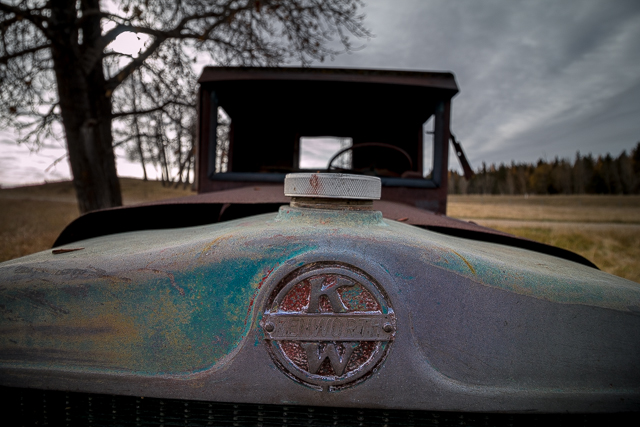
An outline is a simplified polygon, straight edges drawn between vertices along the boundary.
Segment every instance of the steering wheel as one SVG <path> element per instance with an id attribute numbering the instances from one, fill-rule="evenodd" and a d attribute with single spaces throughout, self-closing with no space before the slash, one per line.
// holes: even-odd
<path id="1" fill-rule="evenodd" d="M 335 160 L 341 155 L 346 152 L 352 150 L 370 147 L 379 147 L 391 149 L 396 151 L 402 154 L 406 159 L 408 161 L 409 167 L 407 170 L 413 170 L 413 163 L 411 158 L 409 154 L 403 149 L 393 145 L 385 143 L 375 142 L 368 142 L 366 143 L 362 143 L 350 146 L 339 151 L 329 160 L 327 170 L 336 169 L 340 169 L 346 171 L 354 171 L 353 167 L 349 168 L 337 168 L 332 165 Z"/>

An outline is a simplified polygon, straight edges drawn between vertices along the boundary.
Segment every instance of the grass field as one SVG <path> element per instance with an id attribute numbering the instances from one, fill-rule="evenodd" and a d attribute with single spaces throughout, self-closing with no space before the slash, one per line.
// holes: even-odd
<path id="1" fill-rule="evenodd" d="M 588 258 L 605 271 L 640 283 L 640 196 L 500 196 L 450 196 L 448 214 L 453 217 L 474 221 L 479 224 L 545 243 L 571 250 Z M 0 190 L 0 262 L 50 248 L 55 239 L 65 226 L 78 215 L 74 192 L 70 182 L 62 182 L 43 185 Z M 159 182 L 144 182 L 140 180 L 123 178 L 121 182 L 124 203 L 129 204 L 194 194 L 189 190 L 162 187 Z"/>
<path id="2" fill-rule="evenodd" d="M 603 270 L 640 283 L 640 200 L 640 196 L 528 196 L 473 196 L 453 196 L 449 198 L 448 212 L 450 216 L 475 222 L 482 225 L 534 240 L 568 249 L 584 256 Z"/>
<path id="3" fill-rule="evenodd" d="M 64 227 L 79 215 L 74 191 L 71 182 L 60 182 L 41 185 L 4 189 L 0 189 L 0 262 L 50 248 L 53 243 Z M 178 189 L 163 187 L 160 182 L 154 181 L 145 182 L 141 180 L 122 178 L 121 183 L 124 204 L 133 204 L 142 202 L 183 196 L 193 194 L 190 190 Z"/>

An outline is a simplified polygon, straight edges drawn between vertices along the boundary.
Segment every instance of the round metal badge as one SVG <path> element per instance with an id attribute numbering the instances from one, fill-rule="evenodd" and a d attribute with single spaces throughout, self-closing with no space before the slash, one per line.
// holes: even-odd
<path id="1" fill-rule="evenodd" d="M 341 263 L 317 262 L 300 267 L 282 280 L 271 293 L 264 313 L 260 322 L 270 355 L 277 366 L 291 378 L 318 390 L 333 391 L 352 386 L 363 380 L 376 371 L 384 359 L 395 336 L 396 326 L 395 315 L 384 290 L 371 276 L 356 267 Z"/>

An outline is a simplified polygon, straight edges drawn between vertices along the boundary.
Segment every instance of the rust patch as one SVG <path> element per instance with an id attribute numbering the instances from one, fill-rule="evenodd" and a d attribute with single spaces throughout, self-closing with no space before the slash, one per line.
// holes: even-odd
<path id="1" fill-rule="evenodd" d="M 322 185 L 317 175 L 313 173 L 310 179 L 310 185 L 314 194 L 320 194 L 321 189 Z"/>
<path id="2" fill-rule="evenodd" d="M 376 342 L 372 342 L 366 341 L 360 343 L 356 348 L 352 354 L 350 358 L 349 363 L 347 366 L 347 371 L 352 371 L 358 369 L 358 367 L 362 366 L 366 363 L 373 357 L 374 353 L 379 345 L 380 344 Z"/>
<path id="3" fill-rule="evenodd" d="M 307 361 L 307 357 L 305 352 L 299 342 L 291 341 L 282 341 L 280 345 L 286 355 L 291 362 L 301 369 L 308 371 L 309 367 Z"/>
<path id="4" fill-rule="evenodd" d="M 275 267 L 270 268 L 272 269 L 267 270 L 266 274 L 262 277 L 261 281 L 258 283 L 257 290 L 258 290 L 262 287 L 264 283 L 273 271 Z"/>
<path id="5" fill-rule="evenodd" d="M 475 276 L 477 274 L 476 271 L 472 265 L 461 255 L 455 251 L 452 250 L 452 252 L 465 262 L 464 263 L 468 266 L 468 267 Z"/>
<path id="6" fill-rule="evenodd" d="M 372 294 L 366 289 L 357 283 L 353 288 L 341 288 L 337 290 L 343 301 L 350 311 L 356 311 L 369 312 L 374 311 L 381 312 L 381 306 Z"/>
<path id="7" fill-rule="evenodd" d="M 309 307 L 310 286 L 309 282 L 305 280 L 295 285 L 282 301 L 279 307 L 280 310 L 287 312 L 300 312 Z"/>
<path id="8" fill-rule="evenodd" d="M 259 290 L 260 290 L 264 283 L 268 278 L 273 271 L 275 267 L 270 268 L 272 269 L 267 270 L 266 274 L 264 275 L 258 284 L 256 288 L 256 292 L 254 292 L 253 296 L 252 296 L 248 306 L 246 316 L 245 314 L 244 324 L 246 325 L 252 309 L 254 302 Z"/>
<path id="9" fill-rule="evenodd" d="M 233 236 L 229 235 L 223 235 L 213 240 L 203 248 L 200 252 L 200 256 L 208 254 L 209 251 L 215 246 L 222 241 L 227 240 Z"/>

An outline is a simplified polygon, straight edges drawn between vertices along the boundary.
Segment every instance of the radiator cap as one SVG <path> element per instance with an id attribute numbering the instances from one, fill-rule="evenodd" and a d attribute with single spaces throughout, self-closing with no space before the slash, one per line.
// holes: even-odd
<path id="1" fill-rule="evenodd" d="M 285 176 L 284 191 L 285 196 L 294 197 L 324 198 L 345 199 L 368 200 L 379 200 L 381 195 L 381 182 L 379 178 L 370 176 L 336 173 L 293 173 Z"/>

